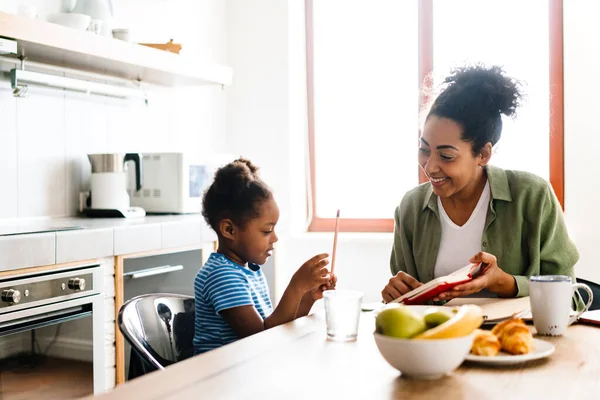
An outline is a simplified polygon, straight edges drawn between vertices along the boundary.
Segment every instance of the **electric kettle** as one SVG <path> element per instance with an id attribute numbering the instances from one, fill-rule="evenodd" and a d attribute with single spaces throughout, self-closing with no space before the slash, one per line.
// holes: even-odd
<path id="1" fill-rule="evenodd" d="M 91 201 L 90 207 L 83 210 L 84 214 L 91 217 L 140 217 L 145 216 L 145 210 L 140 207 L 130 207 L 130 198 L 127 192 L 127 181 L 126 164 L 129 160 L 135 163 L 135 177 L 136 181 L 135 186 L 137 192 L 142 189 L 142 158 L 141 154 L 135 153 L 108 153 L 106 154 L 90 154 L 88 155 L 92 168 L 90 197 Z"/>

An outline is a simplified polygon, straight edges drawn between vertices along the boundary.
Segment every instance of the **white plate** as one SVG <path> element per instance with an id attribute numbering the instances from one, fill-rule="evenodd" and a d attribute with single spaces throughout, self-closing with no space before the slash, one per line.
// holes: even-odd
<path id="1" fill-rule="evenodd" d="M 554 353 L 555 347 L 552 343 L 542 340 L 534 338 L 533 341 L 534 350 L 528 354 L 518 355 L 512 355 L 502 352 L 495 356 L 482 356 L 470 354 L 466 356 L 465 360 L 484 364 L 495 365 L 511 365 L 533 360 L 535 360 L 547 357 Z"/>
<path id="2" fill-rule="evenodd" d="M 519 316 L 519 317 L 525 321 L 533 322 L 533 319 L 531 311 L 532 310 L 527 310 L 527 311 Z M 576 315 L 577 313 L 578 312 L 571 309 L 570 313 L 570 317 L 572 317 Z"/>

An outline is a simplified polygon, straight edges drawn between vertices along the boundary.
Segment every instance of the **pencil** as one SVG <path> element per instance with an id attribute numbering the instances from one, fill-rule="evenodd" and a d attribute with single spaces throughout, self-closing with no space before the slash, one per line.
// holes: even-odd
<path id="1" fill-rule="evenodd" d="M 331 275 L 333 275 L 335 266 L 336 254 L 337 245 L 337 241 L 339 229 L 339 224 L 340 210 L 338 209 L 337 211 L 335 227 L 334 239 L 332 255 L 331 270 Z"/>

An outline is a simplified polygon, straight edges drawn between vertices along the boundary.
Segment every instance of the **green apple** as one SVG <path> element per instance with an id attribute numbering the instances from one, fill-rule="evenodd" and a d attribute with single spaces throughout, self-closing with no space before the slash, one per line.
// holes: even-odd
<path id="1" fill-rule="evenodd" d="M 399 306 L 397 307 L 389 308 L 382 311 L 376 316 L 376 331 L 381 334 L 388 336 L 399 338 L 410 338 L 423 332 L 428 328 L 423 318 L 416 312 L 405 306 Z"/>
<path id="2" fill-rule="evenodd" d="M 427 310 L 424 314 L 424 320 L 428 328 L 429 329 L 433 328 L 444 323 L 453 317 L 449 312 L 441 310 L 437 308 L 433 307 L 433 308 Z"/>

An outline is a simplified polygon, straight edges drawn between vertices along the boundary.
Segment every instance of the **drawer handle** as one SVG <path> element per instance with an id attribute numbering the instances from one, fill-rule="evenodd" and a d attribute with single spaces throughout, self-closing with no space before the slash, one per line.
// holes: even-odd
<path id="1" fill-rule="evenodd" d="M 133 272 L 126 273 L 122 276 L 126 277 L 130 277 L 131 279 L 135 279 L 158 275 L 173 272 L 178 271 L 183 269 L 183 265 L 176 265 L 174 266 L 167 265 L 163 266 L 150 268 Z"/>

